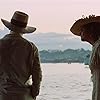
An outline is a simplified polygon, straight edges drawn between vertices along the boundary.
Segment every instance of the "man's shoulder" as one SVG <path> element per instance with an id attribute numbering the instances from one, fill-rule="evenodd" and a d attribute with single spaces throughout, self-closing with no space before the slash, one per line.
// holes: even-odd
<path id="1" fill-rule="evenodd" d="M 96 44 L 93 48 L 95 48 L 92 50 L 96 53 L 100 53 L 100 41 L 97 43 Z"/>
<path id="2" fill-rule="evenodd" d="M 38 49 L 36 45 L 34 45 L 36 44 L 31 41 L 24 38 L 23 39 L 23 40 L 33 48 L 31 49 L 35 49 L 34 50 Z"/>
<path id="3" fill-rule="evenodd" d="M 38 50 L 37 46 L 32 42 L 30 42 L 31 45 L 33 50 Z"/>
<path id="4" fill-rule="evenodd" d="M 33 42 L 27 39 L 22 37 L 22 38 L 24 42 L 34 46 L 36 46 Z"/>

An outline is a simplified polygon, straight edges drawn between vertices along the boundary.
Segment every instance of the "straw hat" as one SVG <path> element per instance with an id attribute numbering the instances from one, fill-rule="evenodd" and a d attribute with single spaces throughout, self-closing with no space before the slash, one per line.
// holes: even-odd
<path id="1" fill-rule="evenodd" d="M 11 30 L 15 32 L 24 33 L 22 34 L 27 33 L 31 33 L 35 31 L 37 29 L 34 27 L 27 26 L 28 20 L 28 18 L 29 16 L 23 12 L 17 11 L 16 11 L 12 17 L 11 22 L 10 22 L 6 20 L 2 19 L 1 20 L 6 27 L 10 30 Z"/>
<path id="2" fill-rule="evenodd" d="M 100 22 L 100 16 L 90 15 L 88 16 L 90 17 L 82 18 L 80 19 L 75 22 L 70 29 L 71 32 L 76 35 L 80 36 L 81 30 L 82 27 L 87 24 L 94 22 Z"/>

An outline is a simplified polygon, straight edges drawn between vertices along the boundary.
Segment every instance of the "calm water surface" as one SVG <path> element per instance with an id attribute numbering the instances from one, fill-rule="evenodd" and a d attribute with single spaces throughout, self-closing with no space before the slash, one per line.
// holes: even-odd
<path id="1" fill-rule="evenodd" d="M 45 63 L 43 64 L 42 65 L 43 79 L 41 87 L 40 95 L 38 96 L 37 100 L 91 100 L 92 87 L 92 83 L 90 78 L 91 76 L 90 71 L 88 67 L 89 66 L 87 66 L 83 64 L 74 63 L 72 64 L 63 63 L 51 64 L 52 63 L 46 64 Z"/>

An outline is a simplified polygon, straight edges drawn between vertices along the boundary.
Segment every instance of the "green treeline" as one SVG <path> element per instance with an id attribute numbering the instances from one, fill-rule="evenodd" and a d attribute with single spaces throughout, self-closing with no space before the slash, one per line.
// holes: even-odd
<path id="1" fill-rule="evenodd" d="M 63 51 L 59 50 L 43 50 L 39 52 L 40 54 L 40 58 L 42 63 L 85 63 L 86 62 L 88 64 L 89 57 L 91 52 L 90 50 L 78 49 L 73 50 L 75 49 L 67 49 Z"/>

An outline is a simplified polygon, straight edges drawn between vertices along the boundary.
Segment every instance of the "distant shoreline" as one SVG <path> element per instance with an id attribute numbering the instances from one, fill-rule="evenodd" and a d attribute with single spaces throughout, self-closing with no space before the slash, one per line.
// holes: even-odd
<path id="1" fill-rule="evenodd" d="M 69 63 L 67 64 L 76 63 L 85 63 L 83 64 L 88 65 L 89 61 L 89 59 L 91 51 L 89 50 L 85 50 L 82 48 L 80 49 L 75 49 L 77 50 L 71 49 L 67 49 L 63 51 L 57 50 L 44 50 L 39 52 L 40 54 L 40 61 L 43 63 Z"/>

